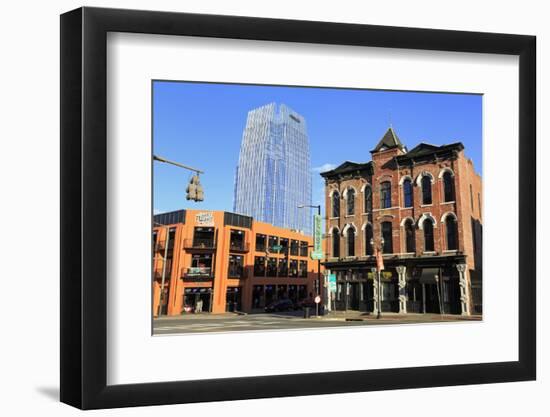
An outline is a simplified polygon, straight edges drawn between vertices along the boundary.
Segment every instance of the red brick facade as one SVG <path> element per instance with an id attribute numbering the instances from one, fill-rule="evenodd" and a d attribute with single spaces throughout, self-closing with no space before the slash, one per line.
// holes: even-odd
<path id="1" fill-rule="evenodd" d="M 444 268 L 448 273 L 447 281 L 453 281 L 456 264 L 467 264 L 467 270 L 464 279 L 467 285 L 460 298 L 468 304 L 467 312 L 481 310 L 481 252 L 482 192 L 481 177 L 475 173 L 472 161 L 466 157 L 462 143 L 440 146 L 421 144 L 409 151 L 401 144 L 391 127 L 376 148 L 371 152 L 372 160 L 366 163 L 345 162 L 334 170 L 321 174 L 326 180 L 325 204 L 327 209 L 326 228 L 326 266 L 332 270 L 344 274 L 343 284 L 356 274 L 361 277 L 374 266 L 373 249 L 369 237 L 373 237 L 375 246 L 381 245 L 382 224 L 386 222 L 385 238 L 390 236 L 388 228 L 391 223 L 391 245 L 386 243 L 384 258 L 389 271 L 399 266 L 405 266 L 407 271 L 402 281 L 412 280 L 426 269 Z M 412 204 L 406 202 L 406 181 L 412 184 Z M 389 182 L 391 190 L 391 200 L 382 198 L 382 190 Z M 423 188 L 429 189 L 432 201 L 423 201 Z M 414 246 L 410 236 L 408 250 L 406 224 L 409 229 L 409 234 L 414 233 Z M 354 245 L 350 249 L 350 229 L 354 230 Z M 401 289 L 399 297 L 405 303 L 406 291 Z M 372 209 L 366 206 L 370 188 Z M 335 204 L 339 205 L 339 216 L 335 216 Z M 430 244 L 431 228 L 433 232 L 433 249 Z M 354 200 L 351 211 L 350 199 Z M 339 253 L 333 253 L 339 247 Z"/>

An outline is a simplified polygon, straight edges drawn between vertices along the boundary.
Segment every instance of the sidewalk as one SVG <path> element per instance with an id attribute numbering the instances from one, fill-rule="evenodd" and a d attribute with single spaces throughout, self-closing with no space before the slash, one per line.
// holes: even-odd
<path id="1" fill-rule="evenodd" d="M 392 312 L 382 312 L 380 319 L 377 319 L 376 314 L 357 311 L 330 311 L 327 315 L 320 317 L 320 319 L 327 320 L 350 320 L 357 321 L 361 320 L 366 321 L 374 321 L 378 320 L 391 321 L 418 322 L 447 321 L 478 321 L 482 320 L 482 316 L 478 315 L 465 316 L 454 314 L 442 314 L 444 315 L 428 313 L 424 314 L 416 313 L 412 313 L 404 314 Z"/>
<path id="2" fill-rule="evenodd" d="M 205 312 L 202 313 L 195 314 L 193 313 L 189 313 L 177 315 L 172 315 L 170 316 L 164 315 L 160 317 L 154 317 L 154 320 L 169 320 L 180 319 L 184 320 L 189 319 L 219 319 L 228 318 L 245 317 L 249 315 L 248 313 L 239 313 L 227 312 L 216 314 Z"/>
<path id="3" fill-rule="evenodd" d="M 428 313 L 424 314 L 414 313 L 404 314 L 389 312 L 383 312 L 380 319 L 376 319 L 376 314 L 364 312 L 347 310 L 349 311 L 331 311 L 327 314 L 323 316 L 316 316 L 314 311 L 308 320 L 337 321 L 381 321 L 404 322 L 427 322 L 450 321 L 481 321 L 483 317 L 479 315 L 465 316 L 453 314 L 432 314 Z M 304 319 L 303 311 L 296 311 L 289 313 L 265 313 L 261 312 L 245 313 L 240 313 L 228 312 L 217 314 L 205 313 L 155 317 L 154 320 L 218 320 L 238 318 L 246 318 L 251 319 L 261 317 L 273 317 L 291 319 Z"/>

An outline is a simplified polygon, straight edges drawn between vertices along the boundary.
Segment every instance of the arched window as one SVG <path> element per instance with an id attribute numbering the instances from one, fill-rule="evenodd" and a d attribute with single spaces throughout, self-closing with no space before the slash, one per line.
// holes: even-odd
<path id="1" fill-rule="evenodd" d="M 366 186 L 364 191 L 365 203 L 365 213 L 371 213 L 372 211 L 372 190 L 370 186 Z"/>
<path id="2" fill-rule="evenodd" d="M 458 248 L 457 224 L 456 218 L 452 215 L 448 215 L 445 220 L 446 229 L 447 247 L 448 250 L 457 250 Z"/>
<path id="3" fill-rule="evenodd" d="M 347 256 L 355 256 L 355 230 L 353 227 L 349 227 L 347 231 Z"/>
<path id="4" fill-rule="evenodd" d="M 340 196 L 338 192 L 339 191 L 334 191 L 333 195 L 332 196 L 332 217 L 339 217 L 340 215 Z"/>
<path id="5" fill-rule="evenodd" d="M 391 184 L 389 181 L 385 181 L 380 184 L 380 207 L 383 208 L 390 208 L 391 206 Z"/>
<path id="6" fill-rule="evenodd" d="M 407 253 L 413 253 L 416 251 L 415 236 L 415 232 L 413 220 L 409 219 L 406 221 L 404 225 L 405 237 L 405 248 Z"/>
<path id="7" fill-rule="evenodd" d="M 355 199 L 355 191 L 353 188 L 349 188 L 347 191 L 346 197 L 347 201 L 347 210 L 346 214 L 349 215 L 353 215 L 354 213 Z"/>
<path id="8" fill-rule="evenodd" d="M 424 251 L 426 252 L 430 252 L 434 251 L 434 243 L 433 224 L 431 219 L 427 218 L 423 221 L 424 241 Z"/>
<path id="9" fill-rule="evenodd" d="M 432 204 L 432 194 L 431 183 L 431 179 L 428 175 L 424 175 L 422 178 L 421 184 L 422 188 L 422 204 L 426 205 L 431 204 Z"/>
<path id="10" fill-rule="evenodd" d="M 413 205 L 413 192 L 412 183 L 410 179 L 406 179 L 403 183 L 404 203 L 404 207 L 412 207 Z"/>
<path id="11" fill-rule="evenodd" d="M 371 242 L 373 238 L 373 232 L 371 224 L 367 224 L 365 228 L 365 255 L 370 256 L 374 255 L 373 254 L 373 248 Z"/>
<path id="12" fill-rule="evenodd" d="M 381 231 L 382 237 L 384 241 L 382 249 L 383 254 L 384 253 L 393 253 L 392 234 L 392 223 L 390 222 L 382 222 L 381 225 Z"/>
<path id="13" fill-rule="evenodd" d="M 333 228 L 332 231 L 332 256 L 336 258 L 340 258 L 340 236 L 339 231 L 337 228 Z"/>
<path id="14" fill-rule="evenodd" d="M 444 201 L 447 202 L 455 201 L 454 180 L 453 176 L 450 171 L 446 171 L 443 176 L 444 197 Z"/>

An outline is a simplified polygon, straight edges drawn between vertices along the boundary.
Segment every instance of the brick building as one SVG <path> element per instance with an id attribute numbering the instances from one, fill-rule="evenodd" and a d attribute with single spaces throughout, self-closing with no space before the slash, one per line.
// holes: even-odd
<path id="1" fill-rule="evenodd" d="M 316 291 L 317 263 L 309 257 L 309 248 L 313 243 L 312 238 L 299 232 L 256 221 L 251 217 L 220 211 L 179 210 L 154 216 L 153 243 L 153 315 L 158 316 L 163 282 L 162 278 L 164 270 L 164 294 L 161 315 L 176 315 L 197 309 L 198 304 L 202 304 L 201 312 L 222 313 L 228 311 L 260 311 L 271 302 L 282 299 L 289 299 L 296 303 L 308 298 Z"/>
<path id="2" fill-rule="evenodd" d="M 481 177 L 475 173 L 472 161 L 465 156 L 463 144 L 459 142 L 440 146 L 421 143 L 409 151 L 402 143 L 391 126 L 371 152 L 371 161 L 364 163 L 346 161 L 336 168 L 321 174 L 325 178 L 326 226 L 326 258 L 322 265 L 337 278 L 336 309 L 377 312 L 377 281 L 371 269 L 376 266 L 373 246 L 381 247 L 385 266 L 381 276 L 382 311 L 412 313 L 481 314 L 482 250 L 482 190 Z"/>

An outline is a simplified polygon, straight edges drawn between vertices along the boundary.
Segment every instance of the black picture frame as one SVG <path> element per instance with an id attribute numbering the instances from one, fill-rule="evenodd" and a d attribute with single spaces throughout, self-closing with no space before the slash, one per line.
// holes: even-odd
<path id="1" fill-rule="evenodd" d="M 61 15 L 61 234 L 61 401 L 82 409 L 90 409 L 338 393 L 534 380 L 536 376 L 536 110 L 536 38 L 531 36 L 304 21 L 147 11 L 93 8 L 84 7 Z M 312 43 L 515 55 L 519 57 L 519 216 L 521 220 L 519 231 L 519 361 L 506 362 L 283 375 L 247 377 L 110 386 L 106 384 L 107 366 L 107 299 L 106 270 L 107 246 L 107 180 L 106 42 L 108 32 L 121 32 Z"/>

